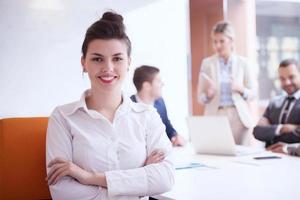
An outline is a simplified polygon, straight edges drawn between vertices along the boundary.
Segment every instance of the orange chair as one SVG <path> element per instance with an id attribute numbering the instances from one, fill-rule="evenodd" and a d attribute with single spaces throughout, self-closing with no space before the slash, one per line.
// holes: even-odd
<path id="1" fill-rule="evenodd" d="M 45 162 L 45 149 L 46 133 L 48 118 L 9 118 L 9 119 L 0 119 L 0 200 L 15 199 L 23 199 L 27 200 L 36 199 L 51 199 L 50 193 L 45 179 L 46 175 Z"/>

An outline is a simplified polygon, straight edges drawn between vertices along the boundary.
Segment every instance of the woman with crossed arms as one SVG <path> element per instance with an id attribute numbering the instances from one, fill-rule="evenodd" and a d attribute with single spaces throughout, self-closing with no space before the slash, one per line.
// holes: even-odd
<path id="1" fill-rule="evenodd" d="M 165 133 L 165 128 L 158 114 L 154 108 L 132 102 L 129 98 L 122 93 L 121 87 L 130 65 L 131 42 L 125 32 L 122 16 L 111 12 L 105 12 L 102 17 L 88 28 L 82 47 L 82 56 L 81 61 L 84 72 L 88 74 L 91 84 L 91 88 L 84 92 L 79 101 L 57 107 L 50 116 L 47 133 L 46 149 L 47 179 L 51 194 L 53 199 L 71 200 L 78 199 L 99 199 L 103 200 L 110 199 L 127 200 L 146 199 L 150 196 L 168 191 L 174 183 L 174 170 L 170 157 L 172 146 Z"/>

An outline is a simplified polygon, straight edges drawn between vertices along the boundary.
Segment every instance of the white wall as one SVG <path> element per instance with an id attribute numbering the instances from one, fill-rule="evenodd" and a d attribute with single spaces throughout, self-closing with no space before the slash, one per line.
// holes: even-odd
<path id="1" fill-rule="evenodd" d="M 82 91 L 89 87 L 88 77 L 82 77 L 80 64 L 81 46 L 86 29 L 93 22 L 100 17 L 102 13 L 108 9 L 112 9 L 124 15 L 127 28 L 127 32 L 133 43 L 132 66 L 124 88 L 128 94 L 136 93 L 131 80 L 134 67 L 144 64 L 153 65 L 159 67 L 165 83 L 164 94 L 170 118 L 177 130 L 184 135 L 187 134 L 185 122 L 185 118 L 188 114 L 187 57 L 188 51 L 187 46 L 188 0 L 159 0 L 155 1 L 147 0 L 132 0 L 126 5 L 124 1 L 84 0 L 71 1 L 65 0 L 46 0 L 42 1 L 36 0 L 25 1 L 21 0 L 12 0 L 4 2 L 0 0 L 0 29 L 1 33 L 0 48 L 0 118 L 28 116 L 48 116 L 55 106 L 79 99 Z"/>

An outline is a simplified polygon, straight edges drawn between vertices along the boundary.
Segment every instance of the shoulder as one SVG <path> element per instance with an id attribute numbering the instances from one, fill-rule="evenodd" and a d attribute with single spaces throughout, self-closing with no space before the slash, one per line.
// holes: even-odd
<path id="1" fill-rule="evenodd" d="M 218 62 L 218 58 L 217 55 L 212 55 L 212 56 L 204 58 L 202 61 L 200 68 L 200 70 L 199 75 L 202 72 L 208 73 L 211 70 L 216 67 Z"/>
<path id="2" fill-rule="evenodd" d="M 161 104 L 159 105 L 164 104 L 165 104 L 164 101 L 165 100 L 161 97 L 159 98 L 156 100 L 155 99 L 155 104 Z"/>
<path id="3" fill-rule="evenodd" d="M 274 106 L 278 107 L 281 106 L 281 105 L 283 102 L 285 98 L 285 96 L 283 95 L 279 95 L 270 100 L 269 106 Z"/>
<path id="4" fill-rule="evenodd" d="M 62 105 L 57 106 L 53 111 L 51 115 L 52 116 L 64 116 L 69 115 L 76 111 L 79 102 L 77 101 L 75 102 L 74 102 Z"/>
<path id="5" fill-rule="evenodd" d="M 212 56 L 207 57 L 202 60 L 202 65 L 208 64 L 217 61 L 215 60 L 219 60 L 218 59 L 216 55 L 212 55 Z"/>

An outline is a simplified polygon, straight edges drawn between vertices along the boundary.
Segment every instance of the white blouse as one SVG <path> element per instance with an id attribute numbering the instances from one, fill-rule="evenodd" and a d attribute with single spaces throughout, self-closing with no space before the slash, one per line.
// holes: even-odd
<path id="1" fill-rule="evenodd" d="M 57 107 L 50 116 L 47 133 L 46 148 L 46 162 L 47 164 L 56 157 L 60 157 L 69 160 L 85 170 L 93 172 L 104 172 L 107 180 L 107 189 L 97 186 L 87 185 L 83 185 L 73 178 L 68 176 L 64 177 L 54 185 L 50 185 L 50 191 L 53 199 L 58 200 L 74 200 L 78 199 L 83 200 L 88 199 L 107 200 L 105 199 L 132 200 L 139 199 L 143 197 L 157 194 L 169 191 L 174 183 L 174 169 L 171 159 L 172 146 L 165 133 L 165 128 L 156 110 L 150 106 L 131 102 L 131 100 L 123 94 L 123 102 L 116 111 L 113 123 L 109 122 L 106 118 L 97 111 L 87 109 L 85 98 L 89 91 L 88 89 L 77 102 Z M 162 162 L 145 166 L 143 165 L 148 155 L 156 149 L 164 149 L 166 157 Z"/>

